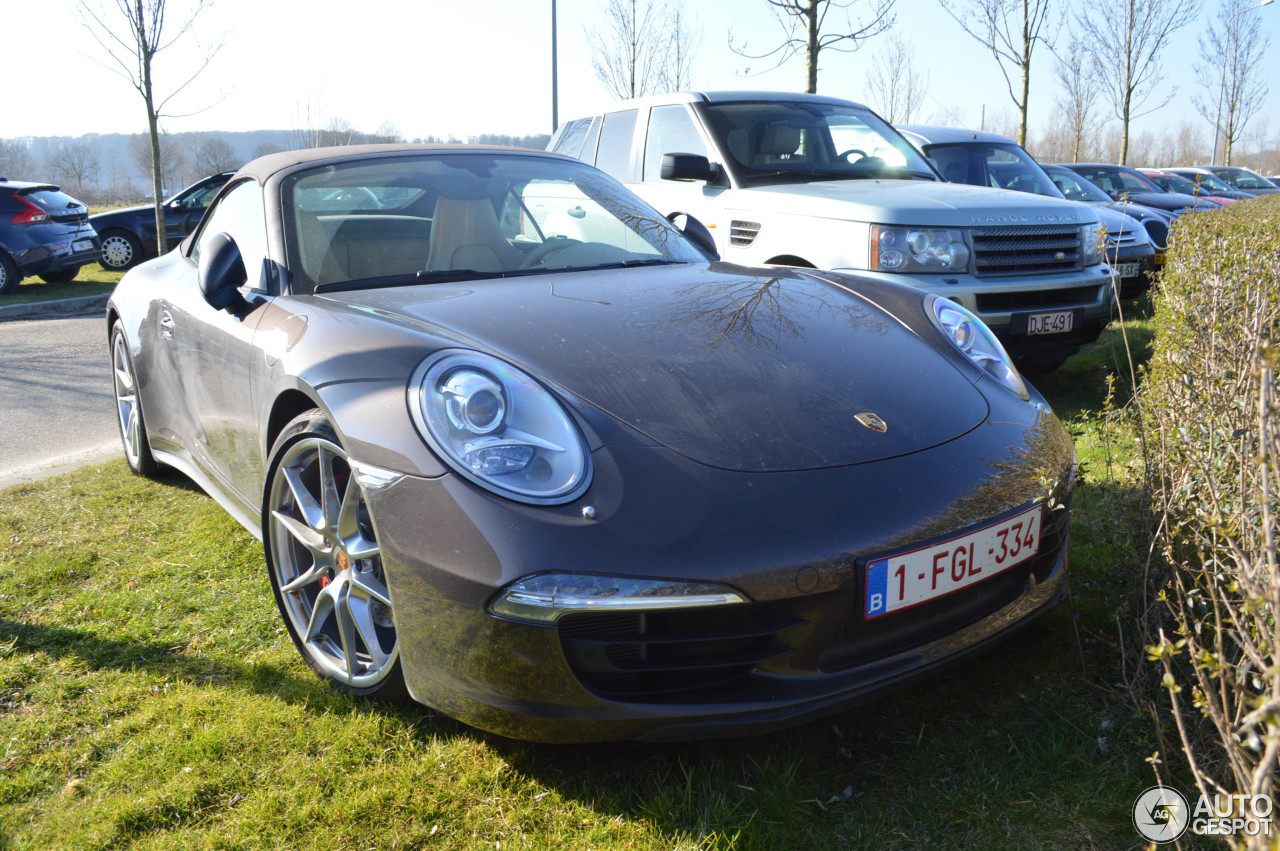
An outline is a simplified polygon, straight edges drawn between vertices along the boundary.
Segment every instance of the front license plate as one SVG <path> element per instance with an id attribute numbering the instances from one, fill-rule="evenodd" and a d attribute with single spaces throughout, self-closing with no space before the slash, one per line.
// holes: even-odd
<path id="1" fill-rule="evenodd" d="M 1125 278 L 1135 276 L 1139 274 L 1139 264 L 1135 263 L 1126 263 L 1124 264 L 1118 264 L 1115 268 L 1118 277 Z"/>
<path id="2" fill-rule="evenodd" d="M 1040 335 L 1064 333 L 1071 331 L 1073 326 L 1073 312 L 1069 310 L 1028 315 L 1028 335 Z"/>
<path id="3" fill-rule="evenodd" d="M 1039 553 L 1042 508 L 1038 505 L 1016 515 L 966 535 L 926 547 L 875 560 L 866 565 L 866 584 L 865 617 L 871 619 L 933 600 L 983 581 L 1024 562 Z"/>
<path id="4" fill-rule="evenodd" d="M 93 246 L 93 240 L 80 240 L 72 243 L 72 251 L 77 252 L 92 250 Z"/>

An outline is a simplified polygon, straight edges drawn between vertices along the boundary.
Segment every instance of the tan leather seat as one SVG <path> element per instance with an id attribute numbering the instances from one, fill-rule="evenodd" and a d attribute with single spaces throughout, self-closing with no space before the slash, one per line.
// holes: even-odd
<path id="1" fill-rule="evenodd" d="M 502 234 L 491 201 L 487 199 L 459 200 L 440 196 L 436 203 L 431 235 L 431 250 L 427 269 L 434 271 L 444 271 L 468 269 L 484 272 L 509 271 L 518 269 L 525 255 L 510 244 Z"/>

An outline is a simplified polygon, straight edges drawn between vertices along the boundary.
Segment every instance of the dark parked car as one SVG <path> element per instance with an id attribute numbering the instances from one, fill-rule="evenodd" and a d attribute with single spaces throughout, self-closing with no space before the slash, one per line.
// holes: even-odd
<path id="1" fill-rule="evenodd" d="M 1065 553 L 1075 462 L 1071 441 L 1038 392 L 1024 384 L 992 332 L 961 305 L 905 285 L 798 268 L 750 268 L 715 260 L 711 236 L 692 219 L 680 230 L 602 171 L 563 156 L 510 149 L 395 145 L 272 154 L 242 167 L 180 249 L 128 272 L 109 300 L 106 324 L 125 459 L 140 474 L 166 463 L 187 473 L 262 541 L 275 600 L 302 658 L 340 691 L 365 696 L 409 695 L 480 728 L 531 740 L 679 739 L 761 732 L 833 712 L 975 654 L 1057 604 L 1065 594 Z"/>
<path id="2" fill-rule="evenodd" d="M 124 270 L 157 253 L 156 224 L 154 206 L 147 204 L 96 214 L 89 218 L 103 241 L 101 264 L 107 270 Z M 207 207 L 234 172 L 224 172 L 209 176 L 188 187 L 166 201 L 163 206 L 168 238 L 171 248 L 193 231 L 201 220 Z"/>
<path id="3" fill-rule="evenodd" d="M 1209 171 L 1236 189 L 1256 195 L 1280 193 L 1280 188 L 1258 173 L 1246 168 L 1240 167 L 1210 165 L 1198 167 Z"/>
<path id="4" fill-rule="evenodd" d="M 1142 223 L 1156 249 L 1155 263 L 1157 268 L 1162 267 L 1165 261 L 1164 253 L 1168 245 L 1169 226 L 1178 214 L 1165 210 L 1141 205 L 1129 200 L 1117 201 L 1097 186 L 1071 170 L 1062 166 L 1042 164 L 1042 168 L 1062 194 L 1069 200 L 1112 208 Z"/>
<path id="5" fill-rule="evenodd" d="M 89 222 L 87 207 L 52 184 L 16 181 L 0 177 L 0 294 L 13 293 L 25 277 L 38 276 L 47 283 L 62 283 L 74 280 L 81 266 L 98 260 L 102 246 Z"/>
<path id="6" fill-rule="evenodd" d="M 1114 200 L 1127 200 L 1150 207 L 1166 210 L 1179 215 L 1186 212 L 1217 210 L 1219 205 L 1190 195 L 1168 192 L 1157 185 L 1136 169 L 1120 165 L 1089 163 L 1065 163 L 1060 165 L 1073 171 L 1098 186 Z"/>
<path id="7" fill-rule="evenodd" d="M 896 128 L 925 154 L 939 171 L 950 180 L 980 186 L 994 187 L 1063 199 L 1067 198 L 1029 153 L 1010 138 L 995 133 L 928 125 L 905 125 Z M 1106 259 L 1115 272 L 1119 298 L 1136 298 L 1149 288 L 1151 277 L 1158 269 L 1155 260 L 1156 250 L 1147 231 L 1139 221 L 1109 204 L 1092 207 L 1105 233 Z"/>
<path id="8" fill-rule="evenodd" d="M 1234 188 L 1216 175 L 1206 169 L 1190 167 L 1164 168 L 1162 171 L 1179 176 L 1189 181 L 1199 190 L 1200 194 L 1237 200 L 1245 200 L 1257 197 L 1256 193 L 1242 191 Z"/>

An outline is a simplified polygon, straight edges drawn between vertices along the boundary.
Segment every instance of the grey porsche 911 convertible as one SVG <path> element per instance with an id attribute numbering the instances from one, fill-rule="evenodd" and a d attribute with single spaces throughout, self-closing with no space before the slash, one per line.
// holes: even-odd
<path id="1" fill-rule="evenodd" d="M 746 268 L 719 261 L 706 227 L 690 217 L 666 219 L 607 175 L 577 160 L 517 149 L 397 145 L 319 149 L 270 155 L 247 164 L 227 182 L 197 229 L 175 250 L 126 273 L 108 303 L 107 331 L 124 457 L 139 475 L 166 464 L 188 475 L 262 542 L 276 604 L 304 661 L 338 690 L 379 699 L 406 695 L 484 730 L 535 741 L 668 740 L 759 733 L 832 713 L 981 651 L 1063 600 L 1069 507 L 1076 466 L 1071 440 L 1036 390 L 1025 384 L 988 328 L 958 304 L 903 286 L 796 268 Z"/>

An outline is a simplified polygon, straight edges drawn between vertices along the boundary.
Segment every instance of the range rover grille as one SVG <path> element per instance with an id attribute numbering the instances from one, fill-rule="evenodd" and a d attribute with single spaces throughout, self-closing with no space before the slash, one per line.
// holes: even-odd
<path id="1" fill-rule="evenodd" d="M 758 236 L 761 225 L 755 222 L 733 220 L 730 224 L 730 244 L 737 246 L 750 246 Z"/>
<path id="2" fill-rule="evenodd" d="M 1081 233 L 1078 225 L 1027 225 L 984 228 L 974 228 L 972 232 L 974 248 L 975 275 L 1005 275 L 1069 271 L 1081 269 Z"/>

